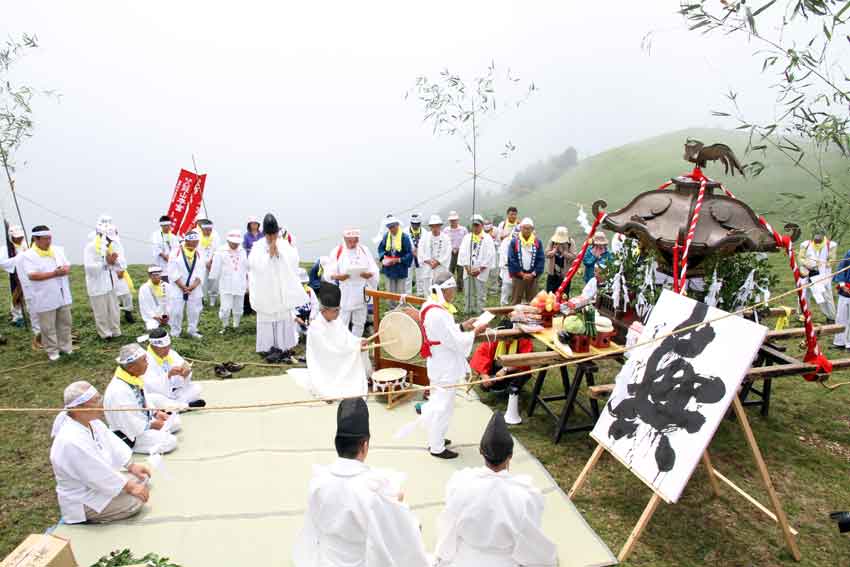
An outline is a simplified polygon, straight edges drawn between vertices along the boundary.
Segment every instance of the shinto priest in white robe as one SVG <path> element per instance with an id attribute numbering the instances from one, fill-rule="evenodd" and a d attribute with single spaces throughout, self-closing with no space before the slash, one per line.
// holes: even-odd
<path id="1" fill-rule="evenodd" d="M 310 301 L 298 278 L 299 257 L 297 251 L 287 240 L 276 236 L 278 256 L 270 257 L 268 240 L 263 238 L 255 242 L 248 259 L 249 265 L 249 292 L 251 305 L 257 314 L 257 329 L 256 352 L 268 352 L 273 346 L 285 352 L 293 348 L 298 342 L 297 329 L 292 310 Z M 263 221 L 263 230 L 265 234 L 278 234 L 278 225 L 276 219 L 268 213 Z"/>
<path id="2" fill-rule="evenodd" d="M 457 472 L 450 478 L 446 491 L 446 506 L 438 518 L 438 538 L 435 550 L 435 567 L 488 567 L 555 566 L 558 562 L 556 545 L 543 533 L 541 522 L 544 509 L 544 497 L 528 476 L 511 475 L 506 464 L 513 453 L 513 442 L 501 412 L 495 412 L 481 440 L 481 451 L 486 460 L 493 463 L 493 467 L 466 468 Z"/>
<path id="3" fill-rule="evenodd" d="M 307 330 L 306 349 L 307 368 L 290 370 L 295 376 L 296 381 L 317 397 L 322 398 L 365 396 L 368 392 L 366 359 L 366 353 L 361 351 L 361 339 L 353 335 L 339 316 L 329 322 L 321 308 L 339 309 L 341 298 L 341 290 L 335 285 L 322 281 L 318 294 L 320 306 L 319 314 L 312 320 Z"/>
<path id="4" fill-rule="evenodd" d="M 399 500 L 403 475 L 389 471 L 372 469 L 360 459 L 339 457 L 331 466 L 314 466 L 314 474 L 309 486 L 309 494 L 303 529 L 293 546 L 293 562 L 296 567 L 427 567 L 428 563 L 422 542 L 419 523 L 410 509 Z M 354 431 L 339 418 L 347 411 L 355 411 L 365 415 L 366 434 L 368 438 L 368 409 L 361 397 L 342 401 L 338 407 L 337 438 L 349 431 L 349 436 L 354 437 Z"/>

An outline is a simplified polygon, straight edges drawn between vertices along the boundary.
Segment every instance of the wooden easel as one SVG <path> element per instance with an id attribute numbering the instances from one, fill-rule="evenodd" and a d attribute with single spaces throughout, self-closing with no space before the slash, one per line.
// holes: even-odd
<path id="1" fill-rule="evenodd" d="M 745 411 L 737 394 L 732 403 L 736 416 L 743 430 L 763 483 L 767 491 L 771 503 L 772 511 L 720 473 L 713 467 L 708 451 L 704 452 L 702 460 L 708 474 L 709 482 L 715 496 L 719 496 L 720 490 L 718 479 L 726 484 L 779 525 L 788 548 L 795 560 L 800 561 L 801 555 L 795 537 L 799 533 L 790 526 L 778 496 L 771 481 L 767 467 L 757 443 Z M 619 554 L 617 559 L 622 562 L 628 557 L 661 501 L 666 499 L 653 489 L 653 494 Z M 592 469 L 605 451 L 604 447 L 599 443 L 574 483 L 568 494 L 571 500 L 584 483 Z"/>

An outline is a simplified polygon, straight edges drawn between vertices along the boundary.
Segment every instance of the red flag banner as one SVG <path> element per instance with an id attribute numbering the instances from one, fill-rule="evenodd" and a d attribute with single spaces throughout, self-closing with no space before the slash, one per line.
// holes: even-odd
<path id="1" fill-rule="evenodd" d="M 202 203 L 206 174 L 199 175 L 181 168 L 168 211 L 168 214 L 172 220 L 172 230 L 177 236 L 182 236 L 193 227 Z"/>

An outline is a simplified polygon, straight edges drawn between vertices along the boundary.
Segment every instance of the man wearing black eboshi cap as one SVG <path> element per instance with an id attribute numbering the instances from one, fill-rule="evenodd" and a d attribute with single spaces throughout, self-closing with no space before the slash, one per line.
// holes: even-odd
<path id="1" fill-rule="evenodd" d="M 248 259 L 250 277 L 249 282 L 249 296 L 252 309 L 257 312 L 257 327 L 256 352 L 260 353 L 271 363 L 294 363 L 291 352 L 298 342 L 297 326 L 293 314 L 294 309 L 310 301 L 298 278 L 299 258 L 297 250 L 286 240 L 280 237 L 280 227 L 274 215 L 268 212 L 263 219 L 262 228 L 265 237 L 255 242 Z"/>
<path id="2" fill-rule="evenodd" d="M 534 487 L 529 476 L 513 476 L 509 471 L 514 445 L 502 413 L 497 411 L 493 414 L 480 442 L 480 451 L 485 463 L 484 467 L 463 469 L 454 474 L 448 483 L 446 505 L 438 521 L 440 527 L 435 554 L 439 564 L 486 565 L 522 565 L 557 566 L 557 548 L 546 536 L 540 526 L 545 502 L 542 493 Z"/>
<path id="3" fill-rule="evenodd" d="M 369 451 L 370 437 L 368 408 L 363 398 L 344 399 L 338 406 L 335 445 L 339 457 L 330 467 L 318 467 L 311 482 L 304 527 L 293 548 L 293 562 L 296 567 L 343 567 L 353 565 L 365 565 L 369 567 L 425 567 L 429 565 L 421 538 L 418 521 L 409 508 L 404 504 L 397 473 L 372 470 L 364 463 Z"/>

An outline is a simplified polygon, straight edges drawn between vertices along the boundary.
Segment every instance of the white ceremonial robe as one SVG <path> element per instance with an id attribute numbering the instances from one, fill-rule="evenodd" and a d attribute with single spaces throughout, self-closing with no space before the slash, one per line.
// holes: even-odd
<path id="1" fill-rule="evenodd" d="M 446 493 L 446 506 L 438 518 L 438 537 L 435 553 L 437 567 L 489 567 L 554 566 L 558 564 L 556 545 L 542 532 L 541 523 L 544 506 L 543 494 L 534 487 L 530 477 L 511 475 L 508 471 L 494 472 L 485 467 L 464 469 L 455 473 L 448 483 Z"/>
<path id="2" fill-rule="evenodd" d="M 264 238 L 255 242 L 248 258 L 249 270 L 249 294 L 251 305 L 257 314 L 257 329 L 256 352 L 266 352 L 273 346 L 285 351 L 292 349 L 297 344 L 298 338 L 297 330 L 292 313 L 295 308 L 309 301 L 297 274 L 299 259 L 297 250 L 284 239 L 277 238 L 278 257 L 273 258 L 269 256 L 268 241 Z"/>
<path id="3" fill-rule="evenodd" d="M 595 302 L 596 297 L 598 292 L 598 284 L 597 279 L 598 278 L 594 277 L 586 283 L 583 289 L 580 295 L 592 303 Z"/>
<path id="4" fill-rule="evenodd" d="M 310 483 L 307 507 L 304 519 L 305 524 L 293 547 L 293 562 L 296 567 L 425 567 L 429 565 L 422 542 L 419 523 L 410 509 L 399 500 L 401 474 L 372 469 L 360 461 L 340 458 L 330 466 L 314 466 L 314 476 Z"/>
<path id="5" fill-rule="evenodd" d="M 345 327 L 340 319 L 328 322 L 321 313 L 312 320 L 307 330 L 306 351 L 307 368 L 289 370 L 295 373 L 296 381 L 318 398 L 331 398 L 365 396 L 368 391 L 367 375 L 363 353 L 360 349 L 361 338 L 355 336 Z"/>
<path id="6" fill-rule="evenodd" d="M 191 372 L 187 378 L 179 375 L 169 377 L 169 372 L 174 368 L 178 368 L 186 365 L 185 360 L 171 347 L 169 353 L 164 359 L 160 359 L 148 350 L 147 354 L 148 368 L 144 378 L 144 390 L 146 398 L 155 406 L 160 408 L 179 407 L 186 410 L 189 403 L 200 399 L 202 387 L 193 381 Z M 172 428 L 172 432 L 177 430 Z"/>
<path id="7" fill-rule="evenodd" d="M 115 243 L 109 246 L 105 238 L 102 238 L 99 254 L 94 239 L 84 247 L 83 258 L 86 285 L 88 296 L 93 297 L 103 295 L 115 291 L 118 278 L 116 272 L 126 270 L 126 260 L 122 255 L 123 249 Z M 119 254 L 118 259 L 115 264 L 108 264 L 106 260 L 106 253 L 110 248 Z"/>
<path id="8" fill-rule="evenodd" d="M 174 251 L 180 247 L 179 239 L 172 233 L 165 234 L 159 229 L 152 233 L 150 240 L 152 248 L 152 265 L 158 265 L 163 271 L 163 273 L 167 273 L 168 265 L 168 260 L 162 258 L 159 254 L 165 254 L 169 259 Z"/>
<path id="9" fill-rule="evenodd" d="M 499 276 L 501 280 L 500 299 L 500 305 L 507 305 L 511 302 L 512 296 L 513 278 L 511 278 L 508 268 L 508 250 L 511 242 L 511 238 L 506 238 L 501 241 L 499 248 L 498 260 L 499 270 Z"/>
<path id="10" fill-rule="evenodd" d="M 452 248 L 450 238 L 446 234 L 441 232 L 437 237 L 433 236 L 431 232 L 424 233 L 419 241 L 418 252 L 418 256 L 420 265 L 419 272 L 417 276 L 417 283 L 421 282 L 419 291 L 421 296 L 426 297 L 434 278 L 442 273 L 448 273 L 451 259 Z M 428 260 L 436 260 L 440 264 L 432 269 L 426 262 Z"/>
<path id="11" fill-rule="evenodd" d="M 105 391 L 103 404 L 108 425 L 111 430 L 121 433 L 134 443 L 132 448 L 134 452 L 143 454 L 160 453 L 167 453 L 175 449 L 177 445 L 177 439 L 172 433 L 160 430 L 150 429 L 151 420 L 148 412 L 141 409 L 137 411 L 107 411 L 111 408 L 145 408 L 147 402 L 143 391 L 128 384 L 117 377 L 113 377 Z"/>
<path id="12" fill-rule="evenodd" d="M 153 283 L 149 280 L 141 285 L 138 292 L 139 309 L 147 330 L 152 330 L 157 328 L 161 325 L 153 316 L 161 316 L 169 313 L 168 302 L 168 297 L 169 293 L 167 288 L 171 285 L 163 281 L 159 284 L 162 291 L 162 297 L 158 297 L 153 293 Z"/>
<path id="13" fill-rule="evenodd" d="M 368 313 L 367 305 L 365 299 L 365 288 L 377 289 L 378 283 L 379 268 L 368 248 L 359 243 L 354 249 L 348 249 L 344 244 L 337 247 L 330 252 L 329 257 L 331 264 L 327 267 L 331 274 L 349 274 L 349 278 L 338 283 L 341 293 L 340 314 L 339 318 L 346 329 L 351 325 L 351 332 L 358 337 L 362 337 Z M 367 271 L 373 275 L 368 279 L 361 278 L 359 274 Z"/>
<path id="14" fill-rule="evenodd" d="M 85 506 L 99 513 L 117 496 L 122 492 L 127 480 L 119 470 L 129 464 L 132 450 L 99 420 L 91 421 L 91 429 L 71 418 L 67 418 L 53 441 L 50 452 L 50 458 L 56 482 L 56 490 L 62 521 L 67 524 L 81 523 L 86 521 Z"/>
<path id="15" fill-rule="evenodd" d="M 445 308 L 437 307 L 428 310 L 423 322 L 426 336 L 430 342 L 439 342 L 440 344 L 431 346 L 431 356 L 426 359 L 426 364 L 429 381 L 432 388 L 428 401 L 421 406 L 421 415 L 418 420 L 399 431 L 396 437 L 403 437 L 410 433 L 414 424 L 422 424 L 428 431 L 428 440 L 429 450 L 435 454 L 442 453 L 445 448 L 445 436 L 449 428 L 454 409 L 455 388 L 443 388 L 439 386 L 451 386 L 464 382 L 470 370 L 468 359 L 471 354 L 475 336 L 473 331 L 461 331 L 453 316 Z M 438 305 L 429 299 L 422 307 L 421 313 L 430 305 Z"/>
<path id="16" fill-rule="evenodd" d="M 196 250 L 190 278 L 189 269 L 193 263 L 187 264 L 182 247 L 178 247 L 171 255 L 168 265 L 168 273 L 170 285 L 168 286 L 169 324 L 174 334 L 179 337 L 182 332 L 182 326 L 184 306 L 187 312 L 188 320 L 187 330 L 189 334 L 197 333 L 197 329 L 203 307 L 203 283 L 205 275 L 205 269 L 202 256 Z M 188 299 L 184 299 L 182 290 L 175 284 L 178 280 L 188 286 L 199 280 L 201 282 L 188 295 Z"/>

